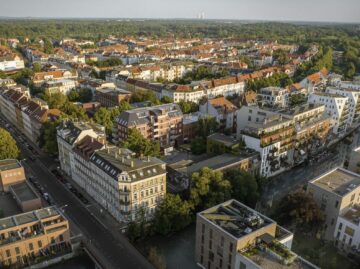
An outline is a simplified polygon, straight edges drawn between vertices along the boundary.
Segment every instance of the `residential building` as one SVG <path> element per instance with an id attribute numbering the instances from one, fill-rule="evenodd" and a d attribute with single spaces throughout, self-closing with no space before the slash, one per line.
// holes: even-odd
<path id="1" fill-rule="evenodd" d="M 185 114 L 183 115 L 183 119 L 182 126 L 183 124 L 182 137 L 182 142 L 188 142 L 195 138 L 198 134 L 198 129 L 199 125 L 198 122 L 202 115 L 200 112 L 196 112 L 194 113 L 189 114 Z"/>
<path id="2" fill-rule="evenodd" d="M 238 108 L 228 100 L 224 97 L 219 97 L 201 102 L 199 106 L 199 110 L 201 113 L 208 114 L 214 117 L 219 124 L 219 128 L 223 129 L 227 129 L 231 131 L 236 131 L 236 112 Z"/>
<path id="3" fill-rule="evenodd" d="M 240 146 L 239 141 L 234 138 L 221 133 L 215 133 L 213 134 L 208 136 L 207 139 L 207 154 L 210 155 L 217 155 L 225 153 L 232 153 L 236 152 L 240 150 Z"/>
<path id="4" fill-rule="evenodd" d="M 325 109 L 328 115 L 331 116 L 331 122 L 333 133 L 337 135 L 341 136 L 345 135 L 346 131 L 349 126 L 349 118 L 350 114 L 349 109 L 349 98 L 336 94 L 317 92 L 315 92 L 309 95 L 308 103 L 313 104 L 320 104 L 325 105 Z"/>
<path id="5" fill-rule="evenodd" d="M 9 191 L 12 195 L 21 211 L 24 212 L 32 211 L 38 209 L 42 208 L 42 202 L 40 197 L 39 196 L 27 181 L 22 181 L 22 182 L 14 184 L 9 187 Z"/>
<path id="6" fill-rule="evenodd" d="M 293 238 L 293 234 L 280 226 L 273 220 L 235 200 L 228 201 L 205 210 L 197 214 L 196 227 L 195 260 L 200 267 L 209 269 L 213 268 L 226 269 L 266 269 L 270 268 L 285 269 L 314 269 L 318 268 L 292 251 L 291 250 Z"/>
<path id="7" fill-rule="evenodd" d="M 353 149 L 351 153 L 350 154 L 348 162 L 348 170 L 349 170 L 355 173 L 360 173 L 360 147 L 356 147 L 358 148 Z"/>
<path id="8" fill-rule="evenodd" d="M 23 182 L 26 180 L 24 168 L 21 165 L 18 160 L 14 159 L 7 159 L 3 160 L 0 160 L 0 191 L 4 192 L 8 192 L 9 191 L 9 187 L 15 184 Z"/>
<path id="9" fill-rule="evenodd" d="M 151 218 L 159 202 L 164 196 L 166 192 L 166 172 L 165 163 L 154 157 L 144 157 L 138 158 L 134 157 L 134 153 L 127 149 L 104 145 L 99 141 L 87 135 L 74 146 L 74 164 L 72 167 L 72 178 L 119 222 L 127 222 L 136 219 L 138 210 L 145 209 L 146 218 Z"/>
<path id="10" fill-rule="evenodd" d="M 330 94 L 334 94 L 346 97 L 348 98 L 349 113 L 348 114 L 348 126 L 350 126 L 354 124 L 359 123 L 360 115 L 360 94 L 359 90 L 351 89 L 346 89 L 331 87 L 327 87 L 326 92 Z"/>
<path id="11" fill-rule="evenodd" d="M 359 258 L 360 248 L 360 204 L 356 204 L 347 210 L 338 217 L 335 230 L 335 245 L 342 251 L 346 253 L 356 254 Z"/>
<path id="12" fill-rule="evenodd" d="M 314 91 L 321 90 L 326 86 L 328 73 L 329 73 L 327 69 L 325 68 L 324 68 L 320 70 L 320 71 L 310 75 L 303 79 L 300 83 L 301 87 L 304 87 L 307 91 L 309 93 L 313 93 Z"/>
<path id="13" fill-rule="evenodd" d="M 44 83 L 48 81 L 54 81 L 67 79 L 75 79 L 77 78 L 77 74 L 78 73 L 67 70 L 53 70 L 55 71 L 40 72 L 36 72 L 32 77 L 32 81 L 35 86 L 40 86 Z"/>
<path id="14" fill-rule="evenodd" d="M 312 195 L 315 201 L 323 212 L 325 217 L 324 233 L 323 235 L 325 240 L 333 240 L 336 233 L 337 235 L 336 226 L 337 220 L 340 215 L 348 210 L 353 206 L 360 203 L 360 175 L 342 168 L 335 168 L 315 178 L 308 183 L 307 192 Z"/>
<path id="15" fill-rule="evenodd" d="M 106 107 L 110 107 L 108 108 L 119 106 L 121 102 L 130 100 L 131 94 L 130 92 L 119 88 L 99 88 L 101 89 L 96 89 L 95 94 L 95 100 L 101 104 L 101 106 Z"/>
<path id="16" fill-rule="evenodd" d="M 10 266 L 17 267 L 32 266 L 44 257 L 44 253 L 48 253 L 48 257 L 54 256 L 60 253 L 67 253 L 71 252 L 71 248 L 69 222 L 60 210 L 55 207 L 48 207 L 12 216 L 7 217 L 0 219 L 0 268 Z"/>
<path id="17" fill-rule="evenodd" d="M 58 79 L 60 80 L 51 81 L 53 80 L 46 81 L 43 85 L 44 89 L 48 91 L 51 94 L 56 93 L 60 93 L 66 95 L 68 95 L 72 89 L 75 89 L 77 85 L 75 80 L 65 79 Z"/>
<path id="18" fill-rule="evenodd" d="M 61 169 L 68 175 L 71 176 L 71 173 L 73 170 L 74 163 L 73 148 L 76 144 L 78 142 L 86 136 L 89 136 L 95 139 L 100 139 L 104 141 L 106 136 L 104 127 L 96 124 L 81 122 L 64 121 L 57 127 L 57 141 L 59 153 L 58 155 Z"/>
<path id="19" fill-rule="evenodd" d="M 260 90 L 257 96 L 258 98 L 258 102 L 263 106 L 265 106 L 277 108 L 284 108 L 288 106 L 289 102 L 289 95 L 288 90 L 283 88 L 277 87 L 267 87 L 260 89 Z"/>
<path id="20" fill-rule="evenodd" d="M 162 148 L 171 148 L 176 144 L 176 140 L 181 138 L 182 134 L 182 128 L 183 114 L 178 104 L 165 104 L 157 106 L 140 108 L 125 111 L 115 119 L 115 124 L 113 132 L 114 142 L 118 143 L 127 139 L 128 135 L 128 130 L 131 128 L 135 128 L 139 130 L 144 137 L 153 141 L 159 141 Z"/>
<path id="21" fill-rule="evenodd" d="M 11 52 L 3 56 L 1 54 L 1 50 L 2 46 L 0 46 L 0 71 L 7 72 L 9 72 L 19 70 L 24 68 L 24 61 L 18 56 L 12 53 Z"/>
<path id="22" fill-rule="evenodd" d="M 99 79 L 87 78 L 89 79 L 86 79 L 79 81 L 79 87 L 82 88 L 90 89 L 95 96 L 96 89 L 107 88 L 116 88 L 115 84 L 113 82 L 109 82 Z"/>

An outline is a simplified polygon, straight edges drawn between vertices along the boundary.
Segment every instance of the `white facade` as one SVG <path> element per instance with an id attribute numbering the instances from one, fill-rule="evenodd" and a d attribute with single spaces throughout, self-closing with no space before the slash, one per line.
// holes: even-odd
<path id="1" fill-rule="evenodd" d="M 264 105 L 272 107 L 276 107 L 283 108 L 287 107 L 288 105 L 289 94 L 287 89 L 285 89 L 277 87 L 265 87 L 267 88 L 262 88 L 258 94 L 259 101 Z"/>
<path id="2" fill-rule="evenodd" d="M 325 109 L 327 113 L 331 118 L 331 126 L 332 124 L 334 134 L 340 135 L 341 136 L 345 134 L 348 127 L 349 108 L 349 104 L 348 97 L 344 97 L 340 95 L 332 94 L 317 93 L 313 93 L 309 95 L 308 102 L 311 104 L 320 104 L 325 105 Z"/>
<path id="3" fill-rule="evenodd" d="M 4 60 L 0 62 L 0 71 L 10 71 L 22 69 L 26 66 L 24 66 L 24 61 L 18 57 L 16 56 L 14 59 L 10 60 Z"/>

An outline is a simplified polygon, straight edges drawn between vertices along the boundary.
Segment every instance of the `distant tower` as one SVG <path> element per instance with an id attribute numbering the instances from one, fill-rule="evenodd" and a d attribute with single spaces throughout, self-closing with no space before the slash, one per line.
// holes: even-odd
<path id="1" fill-rule="evenodd" d="M 201 20 L 204 19 L 205 19 L 205 12 L 200 12 L 199 14 L 198 12 L 197 18 Z"/>

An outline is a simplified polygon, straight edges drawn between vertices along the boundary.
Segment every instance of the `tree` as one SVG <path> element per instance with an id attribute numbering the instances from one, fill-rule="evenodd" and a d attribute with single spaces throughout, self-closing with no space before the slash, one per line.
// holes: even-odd
<path id="1" fill-rule="evenodd" d="M 46 38 L 45 40 L 44 38 L 44 46 L 43 48 L 45 53 L 48 54 L 53 54 L 54 52 L 54 48 L 52 42 L 50 40 Z"/>
<path id="2" fill-rule="evenodd" d="M 185 114 L 186 114 L 198 111 L 199 109 L 198 103 L 197 105 L 196 103 L 189 101 L 185 101 L 181 100 L 178 104 L 180 107 L 181 111 Z"/>
<path id="3" fill-rule="evenodd" d="M 112 132 L 113 124 L 113 119 L 111 111 L 104 107 L 100 107 L 102 108 L 98 109 L 93 118 L 95 122 L 105 127 L 106 131 L 106 132 L 109 136 Z"/>
<path id="4" fill-rule="evenodd" d="M 124 141 L 122 146 L 129 149 L 134 152 L 135 152 L 137 156 L 160 156 L 160 146 L 159 142 L 153 142 L 143 137 L 143 136 L 140 131 L 134 128 L 132 128 L 128 130 L 128 136 L 126 140 Z"/>
<path id="5" fill-rule="evenodd" d="M 3 79 L 7 77 L 7 76 L 4 72 L 0 70 L 0 79 Z"/>
<path id="6" fill-rule="evenodd" d="M 297 93 L 299 94 L 294 94 L 290 95 L 289 99 L 290 103 L 291 106 L 295 106 L 306 102 L 307 99 L 305 95 L 301 93 Z"/>
<path id="7" fill-rule="evenodd" d="M 206 116 L 208 117 L 203 117 L 199 119 L 198 124 L 199 125 L 198 129 L 198 133 L 201 137 L 205 138 L 210 135 L 218 131 L 218 124 L 215 118 L 214 117 Z"/>
<path id="8" fill-rule="evenodd" d="M 196 155 L 198 155 L 202 154 L 206 152 L 206 139 L 202 137 L 195 137 L 191 142 L 191 152 Z"/>
<path id="9" fill-rule="evenodd" d="M 164 96 L 161 98 L 161 102 L 165 104 L 170 103 L 174 102 L 173 101 L 170 97 L 166 96 Z"/>
<path id="10" fill-rule="evenodd" d="M 41 64 L 37 62 L 33 63 L 33 64 L 32 68 L 34 72 L 40 72 L 42 68 Z"/>
<path id="11" fill-rule="evenodd" d="M 166 235 L 173 232 L 177 232 L 187 226 L 191 223 L 191 213 L 192 205 L 187 201 L 182 200 L 179 195 L 176 195 L 168 193 L 160 203 L 156 209 L 152 223 L 152 228 L 154 232 L 159 234 Z"/>
<path id="12" fill-rule="evenodd" d="M 290 224 L 306 229 L 311 229 L 315 228 L 320 227 L 324 220 L 324 216 L 322 212 L 316 203 L 311 195 L 302 190 L 288 194 L 280 201 L 276 216 L 278 216 L 279 221 L 284 224 Z"/>
<path id="13" fill-rule="evenodd" d="M 132 103 L 140 102 L 149 101 L 153 104 L 151 105 L 159 105 L 160 103 L 159 99 L 158 99 L 153 91 L 147 90 L 139 90 L 132 94 L 130 101 Z"/>
<path id="14" fill-rule="evenodd" d="M 247 205 L 254 207 L 260 196 L 258 185 L 257 181 L 255 177 L 249 173 L 242 171 L 238 169 L 234 169 L 225 173 L 225 177 L 228 179 L 231 184 L 231 194 L 233 198 Z"/>
<path id="15" fill-rule="evenodd" d="M 86 112 L 83 107 L 77 105 L 66 100 L 60 110 L 67 115 L 68 118 L 73 119 L 82 120 L 87 121 L 88 119 Z"/>
<path id="16" fill-rule="evenodd" d="M 16 142 L 9 132 L 2 128 L 0 128 L 0 160 L 7 159 L 15 159 L 19 157 L 20 152 L 17 146 Z"/>
<path id="17" fill-rule="evenodd" d="M 72 89 L 68 94 L 67 97 L 69 101 L 73 102 L 77 102 L 79 99 L 79 94 L 76 89 Z"/>
<path id="18" fill-rule="evenodd" d="M 140 239 L 144 238 L 148 235 L 149 231 L 147 223 L 146 216 L 145 208 L 141 207 L 140 207 L 138 211 L 136 213 L 135 220 L 130 221 L 128 225 L 127 234 L 130 240 L 130 241 L 135 242 Z"/>
<path id="19" fill-rule="evenodd" d="M 44 94 L 43 98 L 47 103 L 51 109 L 55 108 L 60 109 L 64 106 L 67 101 L 67 97 L 63 94 L 58 92 L 54 93 L 50 93 L 47 89 Z"/>
<path id="20" fill-rule="evenodd" d="M 347 65 L 345 75 L 347 78 L 351 78 L 355 75 L 356 69 L 356 68 L 353 62 L 349 62 Z"/>
<path id="21" fill-rule="evenodd" d="M 93 97 L 93 94 L 91 90 L 90 89 L 82 88 L 84 89 L 80 89 L 78 93 L 79 95 L 78 101 L 84 103 L 86 103 L 91 101 Z"/>
<path id="22" fill-rule="evenodd" d="M 166 269 L 166 262 L 163 256 L 164 255 L 159 254 L 157 249 L 154 247 L 150 247 L 148 258 L 148 260 L 156 267 L 154 268 L 161 269 Z"/>
<path id="23" fill-rule="evenodd" d="M 58 154 L 57 135 L 57 127 L 60 123 L 60 119 L 56 121 L 48 121 L 44 122 L 40 131 L 39 142 L 39 146 L 47 153 L 54 155 Z"/>
<path id="24" fill-rule="evenodd" d="M 219 203 L 221 203 L 231 198 L 230 192 L 231 190 L 231 185 L 229 181 L 223 178 L 223 174 L 219 171 L 214 171 L 211 169 L 206 167 L 197 172 L 193 173 L 191 177 L 190 188 L 190 200 L 196 208 L 200 209 L 207 208 L 211 207 Z"/>

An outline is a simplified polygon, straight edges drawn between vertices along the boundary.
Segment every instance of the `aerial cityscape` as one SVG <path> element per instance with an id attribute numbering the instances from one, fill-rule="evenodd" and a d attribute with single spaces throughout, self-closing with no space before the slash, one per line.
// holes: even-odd
<path id="1" fill-rule="evenodd" d="M 269 0 L 128 1 L 106 0 L 100 1 L 0 0 L 0 269 L 197 269 L 360 269 L 360 1 L 314 0 L 293 1 Z"/>

